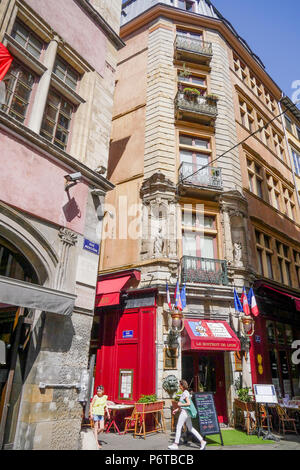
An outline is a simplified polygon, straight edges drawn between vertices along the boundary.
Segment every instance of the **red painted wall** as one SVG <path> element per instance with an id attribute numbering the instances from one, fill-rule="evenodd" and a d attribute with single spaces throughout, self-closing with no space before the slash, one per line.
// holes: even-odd
<path id="1" fill-rule="evenodd" d="M 1 162 L 0 181 L 0 200 L 37 217 L 55 224 L 69 228 L 80 234 L 84 233 L 86 207 L 88 194 L 88 184 L 81 182 L 69 189 L 69 198 L 65 188 L 65 181 L 64 176 L 71 172 L 29 146 L 1 131 L 0 136 L 0 158 Z"/>
<path id="2" fill-rule="evenodd" d="M 118 403 L 122 402 L 126 403 L 128 401 L 119 397 L 119 369 L 134 369 L 133 386 L 133 398 L 128 402 L 134 402 L 138 400 L 141 394 L 155 394 L 155 366 L 156 310 L 154 307 L 125 310 L 107 311 L 101 314 L 100 328 L 101 328 L 99 349 L 97 356 L 95 382 L 95 387 L 98 385 L 104 385 L 106 393 L 110 400 Z M 133 337 L 127 339 L 123 338 L 123 331 L 133 330 Z"/>

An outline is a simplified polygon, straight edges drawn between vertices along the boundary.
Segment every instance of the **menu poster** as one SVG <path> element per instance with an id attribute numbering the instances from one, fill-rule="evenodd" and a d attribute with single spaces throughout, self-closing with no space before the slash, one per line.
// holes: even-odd
<path id="1" fill-rule="evenodd" d="M 274 385 L 273 384 L 267 385 L 260 384 L 256 384 L 252 387 L 254 388 L 255 400 L 258 403 L 262 403 L 266 404 L 273 403 L 278 403 L 277 397 Z"/>
<path id="2" fill-rule="evenodd" d="M 120 369 L 119 372 L 119 399 L 127 400 L 131 400 L 132 398 L 133 382 L 133 369 Z"/>
<path id="3" fill-rule="evenodd" d="M 224 445 L 222 436 L 217 415 L 214 401 L 214 397 L 212 392 L 197 392 L 193 394 L 193 398 L 198 414 L 200 433 L 203 436 L 215 434 L 220 434 L 221 441 L 222 445 Z"/>

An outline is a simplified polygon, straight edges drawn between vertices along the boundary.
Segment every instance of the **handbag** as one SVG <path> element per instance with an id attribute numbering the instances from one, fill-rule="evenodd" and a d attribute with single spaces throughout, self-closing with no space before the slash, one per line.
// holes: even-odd
<path id="1" fill-rule="evenodd" d="M 183 408 L 187 411 L 187 412 L 191 418 L 196 418 L 197 414 L 197 411 L 195 406 L 192 400 L 190 400 L 190 405 L 186 407 Z"/>

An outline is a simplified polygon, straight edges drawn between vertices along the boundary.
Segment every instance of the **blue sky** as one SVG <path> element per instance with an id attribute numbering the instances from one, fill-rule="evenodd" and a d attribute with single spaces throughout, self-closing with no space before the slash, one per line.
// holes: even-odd
<path id="1" fill-rule="evenodd" d="M 295 91 L 292 87 L 292 82 L 297 80 L 300 81 L 300 53 L 299 49 L 300 43 L 300 0 L 212 0 L 212 2 L 219 11 L 233 26 L 237 31 L 239 35 L 243 37 L 251 48 L 260 58 L 266 67 L 266 70 L 283 92 L 291 97 Z"/>

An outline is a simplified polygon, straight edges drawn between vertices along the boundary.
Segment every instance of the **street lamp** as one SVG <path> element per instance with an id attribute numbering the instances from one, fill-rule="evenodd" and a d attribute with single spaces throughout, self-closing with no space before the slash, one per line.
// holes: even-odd
<path id="1" fill-rule="evenodd" d="M 240 319 L 241 323 L 242 332 L 244 336 L 244 337 L 249 338 L 254 335 L 254 330 L 255 322 L 253 318 L 249 315 L 245 315 Z"/>

